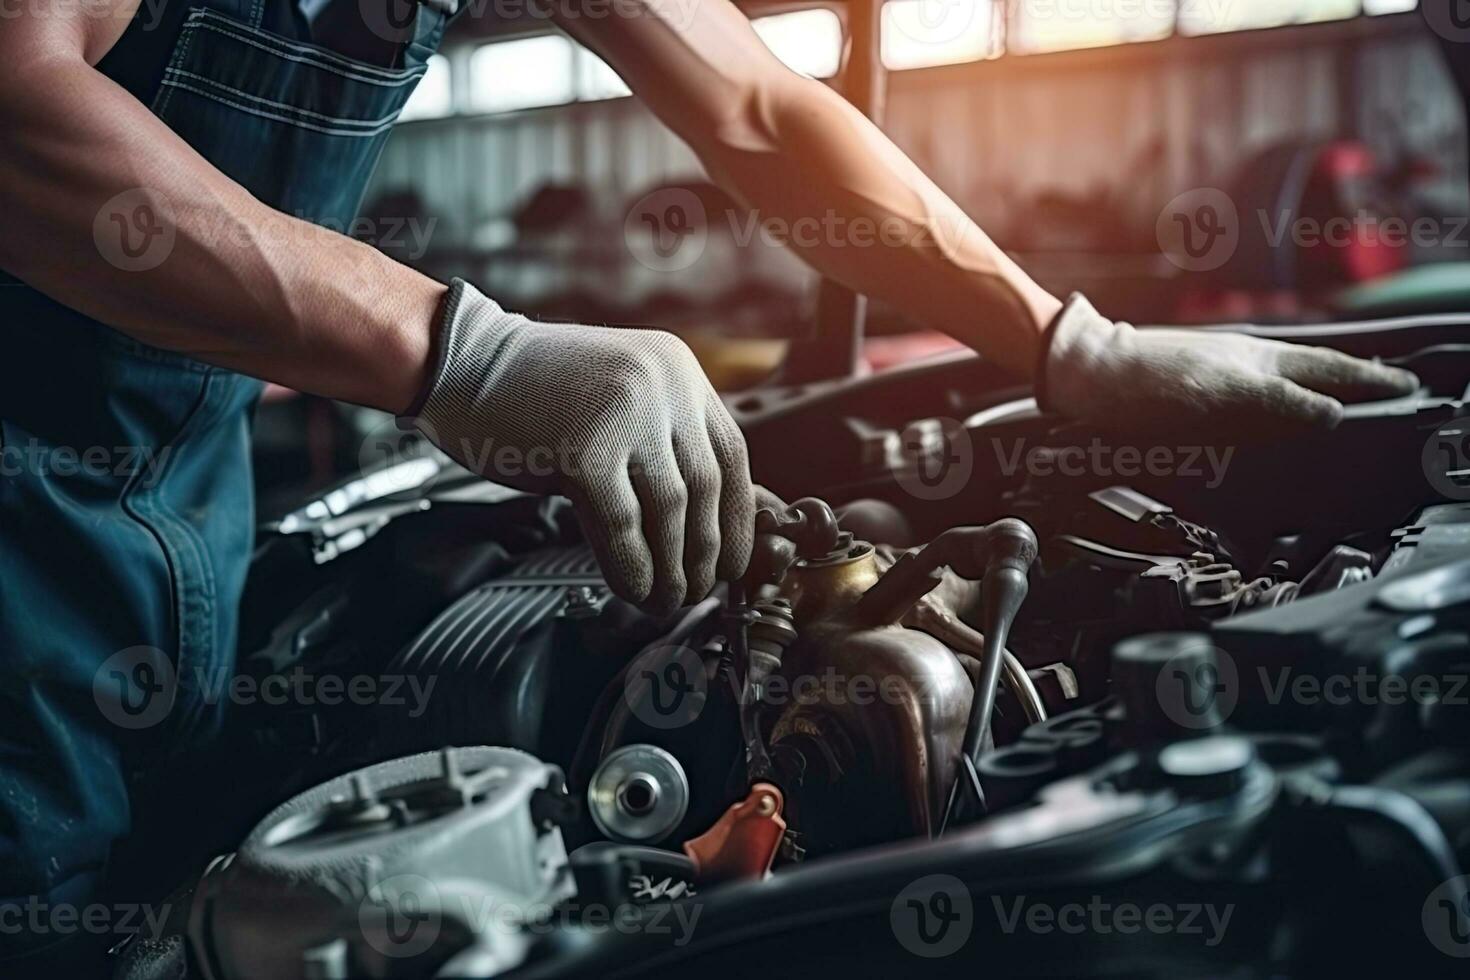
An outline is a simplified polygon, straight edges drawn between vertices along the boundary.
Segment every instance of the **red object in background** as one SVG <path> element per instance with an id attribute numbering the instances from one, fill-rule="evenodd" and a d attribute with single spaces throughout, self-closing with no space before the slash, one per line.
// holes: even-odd
<path id="1" fill-rule="evenodd" d="M 1303 305 L 1298 293 L 1288 290 L 1256 291 L 1224 288 L 1210 289 L 1195 288 L 1182 292 L 1167 322 L 1183 324 L 1271 322 L 1299 319 L 1303 316 Z"/>
<path id="2" fill-rule="evenodd" d="M 1316 231 L 1316 241 L 1303 243 L 1299 250 L 1301 288 L 1309 290 L 1333 288 L 1362 282 L 1402 270 L 1407 263 L 1408 218 L 1382 213 L 1385 184 L 1383 173 L 1372 150 L 1357 141 L 1337 141 L 1319 149 L 1303 191 L 1300 218 Z"/>
<path id="3" fill-rule="evenodd" d="M 862 360 L 868 370 L 875 372 L 942 353 L 963 349 L 964 345 L 953 338 L 935 331 L 921 331 L 897 335 L 864 336 L 861 352 Z"/>
<path id="4" fill-rule="evenodd" d="M 1239 210 L 1240 242 L 1223 269 L 1184 276 L 1178 280 L 1170 310 L 1147 322 L 1207 323 L 1298 320 L 1330 308 L 1334 294 L 1346 287 L 1397 273 L 1410 264 L 1410 234 L 1415 216 L 1410 188 L 1433 171 L 1420 160 L 1408 157 L 1393 168 L 1385 168 L 1368 146 L 1350 139 L 1305 144 L 1287 143 L 1266 149 L 1245 163 L 1228 185 Z"/>

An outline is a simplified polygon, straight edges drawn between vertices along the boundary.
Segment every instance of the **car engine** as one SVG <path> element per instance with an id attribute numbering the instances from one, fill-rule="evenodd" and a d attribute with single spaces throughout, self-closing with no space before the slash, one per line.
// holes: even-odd
<path id="1" fill-rule="evenodd" d="M 143 977 L 165 959 L 202 978 L 800 974 L 819 968 L 867 977 L 917 968 L 937 975 L 1285 977 L 1383 969 L 1450 974 L 1470 952 L 1470 589 L 1470 350 L 1454 317 L 1299 329 L 1295 337 L 1382 356 L 1417 372 L 1424 388 L 1401 402 L 1353 407 L 1336 431 L 1218 446 L 1176 431 L 1145 445 L 1047 418 L 992 367 L 966 354 L 848 382 L 762 389 L 734 399 L 759 479 L 788 500 L 763 506 L 748 575 L 668 619 L 648 616 L 609 594 L 564 502 L 523 496 L 470 477 L 431 451 L 389 435 L 389 461 L 267 527 L 247 601 L 244 670 L 265 676 L 370 675 L 385 682 L 370 703 L 255 706 L 237 713 L 242 765 L 206 871 L 189 873 L 175 936 L 122 950 L 120 976 Z"/>

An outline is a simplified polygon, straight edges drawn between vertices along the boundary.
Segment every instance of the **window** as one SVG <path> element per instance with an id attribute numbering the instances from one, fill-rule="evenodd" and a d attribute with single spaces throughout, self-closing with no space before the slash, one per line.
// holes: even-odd
<path id="1" fill-rule="evenodd" d="M 429 58 L 425 74 L 420 80 L 399 116 L 400 121 L 417 119 L 440 118 L 450 115 L 452 110 L 450 61 L 444 56 L 436 54 Z"/>
<path id="2" fill-rule="evenodd" d="M 592 101 L 622 97 L 631 95 L 631 91 L 621 78 L 609 65 L 593 52 L 577 44 L 576 49 L 576 61 L 577 69 L 576 92 L 578 100 Z"/>
<path id="3" fill-rule="evenodd" d="M 984 60 L 1006 51 L 1025 54 L 1164 39 L 1174 33 L 1202 35 L 1405 12 L 1417 8 L 1418 0 L 887 0 L 882 11 L 881 59 L 889 69 L 900 70 Z M 468 67 L 469 91 L 461 106 L 476 112 L 501 112 L 629 96 L 629 87 L 599 56 L 562 35 L 553 34 L 485 43 L 471 54 Z M 816 78 L 832 77 L 839 69 L 844 40 L 841 20 L 831 9 L 816 8 L 752 18 L 753 30 L 778 58 L 796 72 Z M 455 109 L 448 60 L 436 54 L 401 117 L 405 120 L 444 117 Z"/>
<path id="4" fill-rule="evenodd" d="M 479 112 L 499 112 L 561 104 L 575 101 L 575 50 L 571 41 L 561 35 L 545 35 L 485 44 L 474 51 L 469 63 L 470 91 L 469 106 Z"/>
<path id="5" fill-rule="evenodd" d="M 1363 0 L 1364 13 L 1371 15 L 1390 14 L 1411 11 L 1417 8 L 1419 0 Z"/>
<path id="6" fill-rule="evenodd" d="M 1008 36 L 1008 48 L 1020 52 L 1040 52 L 1101 46 L 1130 42 L 1162 39 L 1173 33 L 1175 16 L 1175 0 L 1024 0 L 1013 7 L 1013 18 Z M 1212 8 L 1228 8 L 1236 3 L 1250 0 L 1181 0 L 1183 5 L 1196 4 Z"/>
<path id="7" fill-rule="evenodd" d="M 1181 33 L 1193 35 L 1317 22 L 1354 17 L 1360 12 L 1360 0 L 1180 0 L 1179 27 Z"/>
<path id="8" fill-rule="evenodd" d="M 1007 52 L 1025 54 L 1165 39 L 1177 33 L 1199 35 L 1346 19 L 1361 15 L 1395 14 L 1416 9 L 1418 0 L 888 0 L 883 9 L 882 43 L 883 61 L 892 70 L 983 60 Z"/>
<path id="9" fill-rule="evenodd" d="M 997 52 L 995 22 L 998 9 L 992 0 L 890 0 L 883 8 L 881 49 L 883 62 L 890 70 L 959 63 L 983 59 Z"/>
<path id="10" fill-rule="evenodd" d="M 816 78 L 832 77 L 838 72 L 843 41 L 841 21 L 832 10 L 812 9 L 752 19 L 753 29 L 770 50 L 793 71 Z"/>

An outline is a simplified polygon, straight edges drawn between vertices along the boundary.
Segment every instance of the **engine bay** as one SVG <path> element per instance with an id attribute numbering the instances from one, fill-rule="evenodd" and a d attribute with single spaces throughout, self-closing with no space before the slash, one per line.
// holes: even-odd
<path id="1" fill-rule="evenodd" d="M 396 445 L 394 460 L 275 522 L 263 536 L 248 597 L 242 669 L 258 677 L 371 676 L 377 697 L 243 709 L 232 736 L 264 762 L 238 773 L 207 871 L 190 875 L 178 931 L 197 977 L 609 976 L 834 970 L 867 977 L 902 970 L 1035 976 L 1298 976 L 1374 968 L 1448 974 L 1470 950 L 1466 866 L 1470 844 L 1470 444 L 1465 405 L 1470 349 L 1452 317 L 1299 330 L 1316 341 L 1380 355 L 1418 373 L 1424 389 L 1398 402 L 1353 407 L 1337 430 L 1270 442 L 1209 443 L 1186 431 L 1129 443 L 1045 417 L 981 361 L 965 355 L 857 381 L 764 390 L 734 399 L 758 477 L 784 499 L 762 508 L 748 575 L 670 618 L 648 616 L 608 592 L 564 502 L 516 494 L 472 478 L 421 446 Z M 148 959 L 136 943 L 122 972 Z"/>

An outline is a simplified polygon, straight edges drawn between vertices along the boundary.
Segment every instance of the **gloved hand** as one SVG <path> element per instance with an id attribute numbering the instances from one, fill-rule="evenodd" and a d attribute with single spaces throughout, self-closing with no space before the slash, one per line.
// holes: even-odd
<path id="1" fill-rule="evenodd" d="M 1105 319 L 1082 296 L 1073 294 L 1048 330 L 1037 385 L 1037 401 L 1043 409 L 1117 430 L 1148 433 L 1196 430 L 1208 435 L 1239 434 L 1281 435 L 1316 427 L 1333 427 L 1342 419 L 1344 401 L 1366 401 L 1408 395 L 1418 383 L 1411 372 L 1324 349 L 1229 333 L 1163 329 L 1137 330 L 1129 324 Z"/>
<path id="2" fill-rule="evenodd" d="M 718 579 L 733 580 L 744 574 L 753 541 L 754 503 L 744 439 L 684 342 L 665 332 L 537 322 L 505 311 L 464 281 L 454 280 L 445 303 L 438 344 L 441 362 L 415 412 L 427 436 L 456 461 L 494 481 L 529 492 L 569 496 L 612 589 L 620 596 L 651 609 L 664 610 L 705 597 Z"/>

